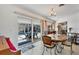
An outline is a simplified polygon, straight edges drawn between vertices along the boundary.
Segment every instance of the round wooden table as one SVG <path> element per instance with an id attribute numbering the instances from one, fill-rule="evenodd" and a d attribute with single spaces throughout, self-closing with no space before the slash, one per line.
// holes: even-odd
<path id="1" fill-rule="evenodd" d="M 52 37 L 51 38 L 52 42 L 55 42 L 55 52 L 54 50 L 55 55 L 58 53 L 62 53 L 62 50 L 64 49 L 64 45 L 62 48 L 62 43 L 66 41 L 67 39 L 67 37 L 62 35 L 63 36 L 59 36 L 55 38 L 54 38 L 52 34 L 46 36 Z M 60 42 L 60 46 L 59 44 Z M 59 48 L 59 49 L 58 50 L 58 48 Z"/>

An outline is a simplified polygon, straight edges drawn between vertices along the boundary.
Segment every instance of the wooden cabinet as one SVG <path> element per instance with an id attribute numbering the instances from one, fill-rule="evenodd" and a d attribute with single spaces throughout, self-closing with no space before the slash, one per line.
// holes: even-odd
<path id="1" fill-rule="evenodd" d="M 14 52 L 10 50 L 8 45 L 4 37 L 2 36 L 0 36 L 0 55 L 21 55 L 21 51 L 20 50 L 15 52 Z"/>
<path id="2" fill-rule="evenodd" d="M 8 49 L 3 49 L 5 50 L 0 50 L 0 55 L 21 55 L 21 51 L 20 50 L 15 52 L 12 52 Z"/>
<path id="3" fill-rule="evenodd" d="M 0 51 L 3 50 L 10 48 L 9 47 L 4 37 L 2 36 L 0 36 Z"/>

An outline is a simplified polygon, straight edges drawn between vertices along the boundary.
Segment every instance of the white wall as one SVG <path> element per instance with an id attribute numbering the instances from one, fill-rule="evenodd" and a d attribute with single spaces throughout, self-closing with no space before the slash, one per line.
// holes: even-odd
<path id="1" fill-rule="evenodd" d="M 79 13 L 75 14 L 69 17 L 68 22 L 68 26 L 73 28 L 72 31 L 75 32 L 79 32 Z"/>
<path id="2" fill-rule="evenodd" d="M 3 35 L 7 37 L 11 37 L 10 38 L 16 48 L 18 47 L 17 44 L 18 38 L 17 40 L 18 29 L 17 25 L 18 27 L 17 22 L 17 18 L 15 14 L 14 15 L 14 11 L 17 9 L 12 5 L 7 5 L 3 4 L 5 5 L 0 5 L 0 31 L 2 34 Z"/>

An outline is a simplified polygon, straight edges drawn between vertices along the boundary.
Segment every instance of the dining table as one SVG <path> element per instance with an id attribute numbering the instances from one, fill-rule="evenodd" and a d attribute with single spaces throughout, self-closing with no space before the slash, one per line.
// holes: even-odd
<path id="1" fill-rule="evenodd" d="M 56 46 L 55 44 L 55 55 L 58 53 L 62 53 L 62 51 L 64 48 L 64 46 L 62 46 L 62 42 L 63 43 L 67 40 L 67 36 L 63 34 L 64 35 L 57 35 L 49 34 L 46 36 L 51 37 L 52 42 L 55 42 Z"/>
<path id="2" fill-rule="evenodd" d="M 63 42 L 67 40 L 67 36 L 65 35 L 57 35 L 49 34 L 46 36 L 51 37 L 51 40 L 55 42 Z"/>

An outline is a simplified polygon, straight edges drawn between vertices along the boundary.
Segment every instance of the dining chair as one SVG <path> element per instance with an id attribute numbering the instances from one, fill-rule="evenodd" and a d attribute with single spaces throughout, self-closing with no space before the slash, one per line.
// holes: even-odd
<path id="1" fill-rule="evenodd" d="M 73 52 L 72 46 L 74 42 L 74 38 L 75 40 L 74 35 L 71 34 L 70 36 L 68 33 L 67 40 L 66 41 L 62 43 L 64 45 L 68 47 L 70 47 L 70 52 L 71 56 Z M 63 37 L 67 37 L 65 36 L 67 35 L 63 36 Z"/>
<path id="2" fill-rule="evenodd" d="M 55 44 L 51 39 L 51 37 L 46 36 L 42 36 L 43 46 L 44 46 L 42 54 L 43 55 L 46 50 L 47 52 L 47 49 L 50 49 L 50 54 L 52 54 L 52 48 L 56 47 L 55 46 Z"/>

